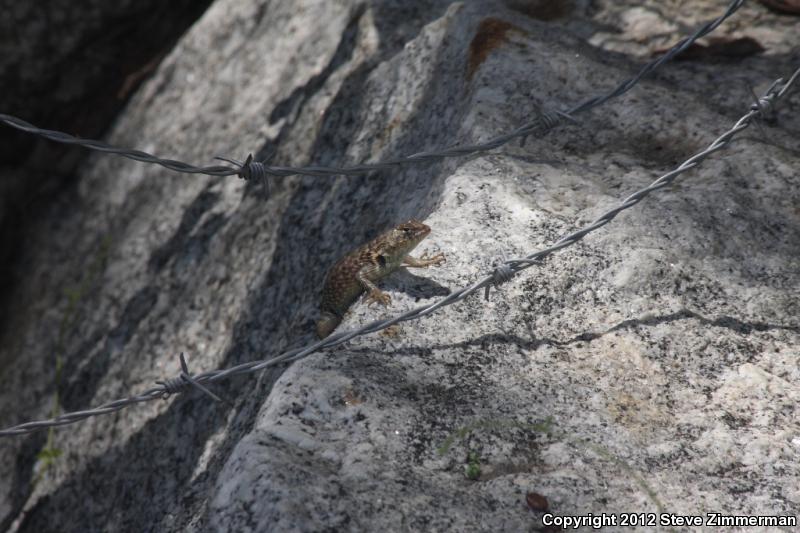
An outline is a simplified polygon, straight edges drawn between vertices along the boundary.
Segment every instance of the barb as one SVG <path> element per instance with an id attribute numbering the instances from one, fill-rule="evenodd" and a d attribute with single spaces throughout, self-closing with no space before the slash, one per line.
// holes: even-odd
<path id="1" fill-rule="evenodd" d="M 436 150 L 421 152 L 402 157 L 376 162 L 343 167 L 321 166 L 289 167 L 268 165 L 268 161 L 254 161 L 251 154 L 243 164 L 232 158 L 217 158 L 235 165 L 235 168 L 224 166 L 214 166 L 200 167 L 174 160 L 160 158 L 142 151 L 115 147 L 101 141 L 82 139 L 61 132 L 39 128 L 23 120 L 7 114 L 0 114 L 0 121 L 14 128 L 44 137 L 52 141 L 82 146 L 89 149 L 115 154 L 142 162 L 156 164 L 177 172 L 223 176 L 236 175 L 245 179 L 255 178 L 264 181 L 267 175 L 278 177 L 301 175 L 322 177 L 333 175 L 359 175 L 375 171 L 385 170 L 408 164 L 427 163 L 448 158 L 484 153 L 504 145 L 517 138 L 523 143 L 530 135 L 543 136 L 566 120 L 575 122 L 573 115 L 587 111 L 627 92 L 643 78 L 690 46 L 698 39 L 710 33 L 740 8 L 745 0 L 733 0 L 721 16 L 704 24 L 692 34 L 680 41 L 661 56 L 643 66 L 635 76 L 620 83 L 617 87 L 606 93 L 590 98 L 566 111 L 544 111 L 534 118 L 509 133 L 501 135 L 484 142 L 470 145 L 456 145 Z"/>
<path id="2" fill-rule="evenodd" d="M 493 283 L 485 286 L 484 300 L 488 301 L 491 287 L 499 288 L 499 285 L 509 282 L 513 278 L 516 273 L 508 264 L 507 253 L 502 252 L 500 261 L 495 260 L 495 263 L 499 265 L 492 271 L 491 275 Z"/>
<path id="3" fill-rule="evenodd" d="M 715 140 L 704 150 L 688 159 L 675 169 L 660 177 L 649 186 L 630 195 L 617 206 L 602 215 L 589 225 L 565 236 L 551 246 L 522 258 L 506 260 L 502 269 L 495 269 L 492 273 L 468 286 L 454 292 L 437 302 L 416 308 L 392 318 L 374 321 L 358 329 L 336 333 L 308 346 L 291 350 L 273 358 L 244 363 L 227 369 L 210 371 L 192 376 L 193 384 L 212 383 L 239 375 L 252 373 L 284 363 L 292 362 L 323 349 L 338 346 L 356 337 L 381 330 L 398 323 L 426 316 L 441 308 L 459 301 L 480 290 L 508 280 L 514 274 L 531 266 L 550 254 L 574 244 L 590 233 L 600 228 L 612 220 L 621 212 L 634 206 L 648 195 L 669 185 L 681 174 L 695 167 L 715 152 L 725 147 L 736 134 L 745 129 L 762 114 L 762 109 L 773 107 L 800 75 L 800 67 L 787 83 L 777 80 L 759 101 L 760 105 L 753 107 L 726 132 Z M 26 423 L 0 431 L 0 437 L 18 435 L 40 430 L 74 423 L 85 418 L 107 414 L 139 402 L 155 400 L 166 394 L 178 391 L 168 387 L 164 381 L 159 386 L 133 397 L 114 401 L 93 409 L 66 414 L 47 420 Z M 181 376 L 189 374 L 183 358 Z"/>
<path id="4" fill-rule="evenodd" d="M 187 364 L 183 352 L 180 356 L 181 374 L 176 378 L 172 378 L 162 381 L 157 381 L 157 384 L 161 385 L 164 390 L 161 397 L 166 400 L 170 395 L 182 392 L 186 387 L 190 386 L 194 387 L 217 402 L 222 402 L 222 399 L 194 379 L 189 372 Z"/>

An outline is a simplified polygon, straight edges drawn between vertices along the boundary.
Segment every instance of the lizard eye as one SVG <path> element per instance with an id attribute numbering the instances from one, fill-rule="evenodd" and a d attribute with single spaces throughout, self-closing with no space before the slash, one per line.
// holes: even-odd
<path id="1" fill-rule="evenodd" d="M 381 267 L 385 267 L 387 262 L 386 257 L 383 255 L 378 255 L 377 258 L 377 260 Z"/>

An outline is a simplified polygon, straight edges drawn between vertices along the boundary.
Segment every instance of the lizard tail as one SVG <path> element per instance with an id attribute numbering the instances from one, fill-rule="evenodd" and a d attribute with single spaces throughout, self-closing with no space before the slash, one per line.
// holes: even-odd
<path id="1" fill-rule="evenodd" d="M 325 338 L 333 332 L 338 325 L 342 322 L 342 318 L 332 313 L 323 310 L 321 317 L 316 323 L 316 330 L 317 336 L 321 339 Z"/>

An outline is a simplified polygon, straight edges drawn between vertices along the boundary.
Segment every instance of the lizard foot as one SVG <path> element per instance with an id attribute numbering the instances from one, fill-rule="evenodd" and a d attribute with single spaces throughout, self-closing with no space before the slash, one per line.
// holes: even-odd
<path id="1" fill-rule="evenodd" d="M 441 264 L 446 262 L 446 259 L 444 253 L 440 252 L 431 257 L 427 257 L 427 252 L 424 252 L 420 259 L 421 262 L 425 263 L 425 266 L 438 266 Z"/>
<path id="2" fill-rule="evenodd" d="M 380 304 L 384 306 L 388 306 L 391 301 L 391 297 L 387 294 L 377 289 L 373 289 L 366 295 L 365 300 L 368 306 L 375 304 Z"/>

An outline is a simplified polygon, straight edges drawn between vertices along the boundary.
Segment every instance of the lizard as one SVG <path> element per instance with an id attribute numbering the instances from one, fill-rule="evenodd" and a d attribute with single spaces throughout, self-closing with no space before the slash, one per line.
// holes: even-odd
<path id="1" fill-rule="evenodd" d="M 423 223 L 413 219 L 400 224 L 342 257 L 328 272 L 324 283 L 320 307 L 321 315 L 316 324 L 317 336 L 321 339 L 327 337 L 341 322 L 345 313 L 362 294 L 366 293 L 365 300 L 368 305 L 379 304 L 388 306 L 392 298 L 374 284 L 404 266 L 422 268 L 439 265 L 446 260 L 443 252 L 427 258 L 425 253 L 418 259 L 408 254 L 430 233 L 431 228 Z"/>

